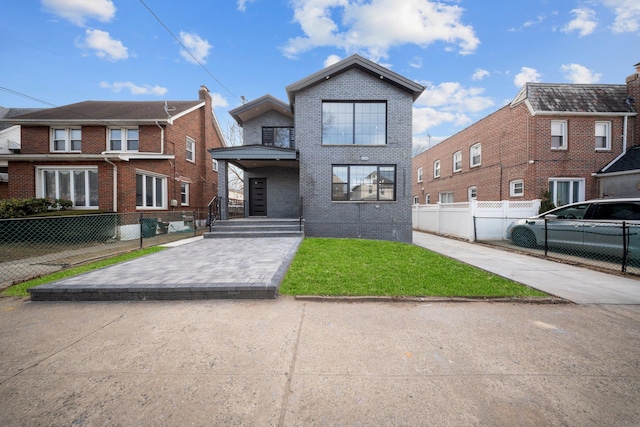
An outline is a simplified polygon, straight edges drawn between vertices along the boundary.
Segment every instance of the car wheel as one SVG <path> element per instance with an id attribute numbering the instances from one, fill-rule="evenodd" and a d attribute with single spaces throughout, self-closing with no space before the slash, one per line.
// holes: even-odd
<path id="1" fill-rule="evenodd" d="M 512 240 L 515 245 L 522 247 L 533 248 L 537 246 L 535 237 L 533 233 L 527 229 L 520 228 L 513 231 L 512 236 Z"/>

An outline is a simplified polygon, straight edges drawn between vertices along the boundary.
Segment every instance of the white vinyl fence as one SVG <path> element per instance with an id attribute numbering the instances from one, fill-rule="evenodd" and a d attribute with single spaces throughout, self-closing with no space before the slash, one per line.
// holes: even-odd
<path id="1" fill-rule="evenodd" d="M 453 236 L 466 239 L 472 242 L 478 240 L 498 240 L 506 238 L 506 230 L 509 224 L 517 219 L 538 215 L 541 201 L 538 199 L 529 201 L 481 201 L 473 200 L 469 202 L 453 203 L 444 203 L 421 205 L 412 205 L 412 219 L 413 229 L 420 231 L 426 231 L 444 235 Z"/>

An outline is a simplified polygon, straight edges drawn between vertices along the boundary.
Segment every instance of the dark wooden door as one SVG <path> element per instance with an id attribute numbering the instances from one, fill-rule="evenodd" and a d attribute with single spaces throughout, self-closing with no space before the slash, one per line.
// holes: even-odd
<path id="1" fill-rule="evenodd" d="M 251 178 L 250 181 L 249 208 L 249 216 L 267 216 L 267 191 L 266 178 Z"/>

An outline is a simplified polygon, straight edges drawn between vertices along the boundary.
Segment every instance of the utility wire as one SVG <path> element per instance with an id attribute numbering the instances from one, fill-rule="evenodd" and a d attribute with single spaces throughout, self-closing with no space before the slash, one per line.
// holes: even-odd
<path id="1" fill-rule="evenodd" d="M 239 98 L 208 70 L 193 54 L 183 43 L 163 22 L 143 0 L 139 0 L 140 2 L 149 12 L 160 24 L 174 39 L 191 57 L 201 68 L 223 88 L 233 97 L 238 101 L 242 103 L 242 100 Z"/>

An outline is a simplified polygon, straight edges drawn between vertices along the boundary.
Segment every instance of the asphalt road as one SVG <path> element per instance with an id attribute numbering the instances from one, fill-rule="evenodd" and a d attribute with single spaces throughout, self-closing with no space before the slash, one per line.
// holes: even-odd
<path id="1" fill-rule="evenodd" d="M 313 302 L 280 297 L 276 300 L 250 301 L 231 300 L 92 303 L 36 303 L 18 299 L 0 298 L 0 426 L 200 426 L 229 425 L 266 426 L 544 426 L 640 426 L 640 305 L 529 304 L 473 302 Z"/>

